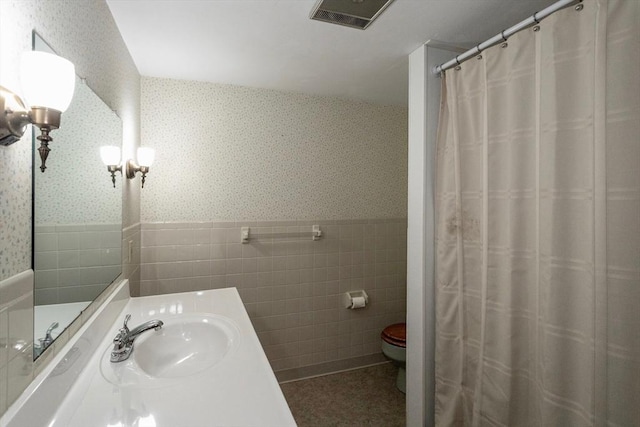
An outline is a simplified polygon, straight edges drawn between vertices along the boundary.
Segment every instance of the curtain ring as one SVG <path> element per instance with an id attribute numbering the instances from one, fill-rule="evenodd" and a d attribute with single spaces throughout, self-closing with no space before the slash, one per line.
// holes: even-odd
<path id="1" fill-rule="evenodd" d="M 482 56 L 481 54 L 482 50 L 479 48 L 480 44 L 479 44 L 475 46 L 476 54 L 477 52 L 476 59 L 480 60 L 481 58 L 482 60 Z"/>
<path id="2" fill-rule="evenodd" d="M 459 61 L 458 56 L 456 56 L 455 59 L 456 63 L 458 64 L 454 69 L 457 71 L 461 70 L 460 62 Z"/>
<path id="3" fill-rule="evenodd" d="M 540 12 L 535 12 L 532 17 L 536 25 L 533 27 L 533 31 L 536 32 L 540 30 L 540 22 L 537 18 L 536 14 Z"/>
<path id="4" fill-rule="evenodd" d="M 508 46 L 507 39 L 504 35 L 504 31 L 503 30 L 500 34 L 503 40 L 503 43 L 501 44 L 501 48 L 506 48 Z"/>
<path id="5" fill-rule="evenodd" d="M 576 4 L 575 9 L 577 11 L 581 11 L 584 7 L 584 5 L 582 3 L 577 5 Z"/>

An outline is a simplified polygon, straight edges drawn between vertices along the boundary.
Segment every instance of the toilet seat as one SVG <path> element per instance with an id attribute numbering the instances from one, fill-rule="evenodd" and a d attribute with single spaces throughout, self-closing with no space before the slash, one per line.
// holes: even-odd
<path id="1" fill-rule="evenodd" d="M 387 327 L 382 331 L 381 336 L 382 340 L 392 345 L 400 347 L 406 348 L 406 323 L 396 323 L 398 324 L 393 324 Z"/>

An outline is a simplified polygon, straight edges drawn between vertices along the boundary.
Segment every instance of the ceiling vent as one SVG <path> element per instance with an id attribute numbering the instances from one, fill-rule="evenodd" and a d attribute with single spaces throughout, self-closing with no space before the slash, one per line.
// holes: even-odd
<path id="1" fill-rule="evenodd" d="M 365 29 L 391 4 L 393 0 L 319 0 L 314 7 L 309 18 L 316 20 L 361 29 Z"/>

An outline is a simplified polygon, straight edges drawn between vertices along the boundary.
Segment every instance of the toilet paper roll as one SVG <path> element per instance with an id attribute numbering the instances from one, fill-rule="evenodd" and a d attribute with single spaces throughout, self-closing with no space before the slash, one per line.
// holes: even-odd
<path id="1" fill-rule="evenodd" d="M 353 309 L 356 309 L 365 307 L 366 303 L 364 296 L 358 296 L 352 298 L 352 306 L 349 308 Z"/>

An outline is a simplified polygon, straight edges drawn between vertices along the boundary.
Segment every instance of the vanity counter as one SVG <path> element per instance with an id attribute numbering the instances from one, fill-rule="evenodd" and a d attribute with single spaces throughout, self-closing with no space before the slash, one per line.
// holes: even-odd
<path id="1" fill-rule="evenodd" d="M 65 426 L 135 427 L 220 426 L 296 426 L 294 420 L 236 289 L 224 289 L 134 298 L 130 298 L 117 321 L 102 340 L 68 393 L 48 427 Z M 105 359 L 113 347 L 112 341 L 122 324 L 125 314 L 131 314 L 129 328 L 153 319 L 160 319 L 167 325 L 181 317 L 199 315 L 220 316 L 231 321 L 235 328 L 236 338 L 231 353 L 215 365 L 193 375 L 140 385 L 130 381 L 117 385 L 104 375 Z M 136 340 L 131 358 L 133 360 L 138 340 Z M 144 334 L 155 334 L 153 330 Z"/>

